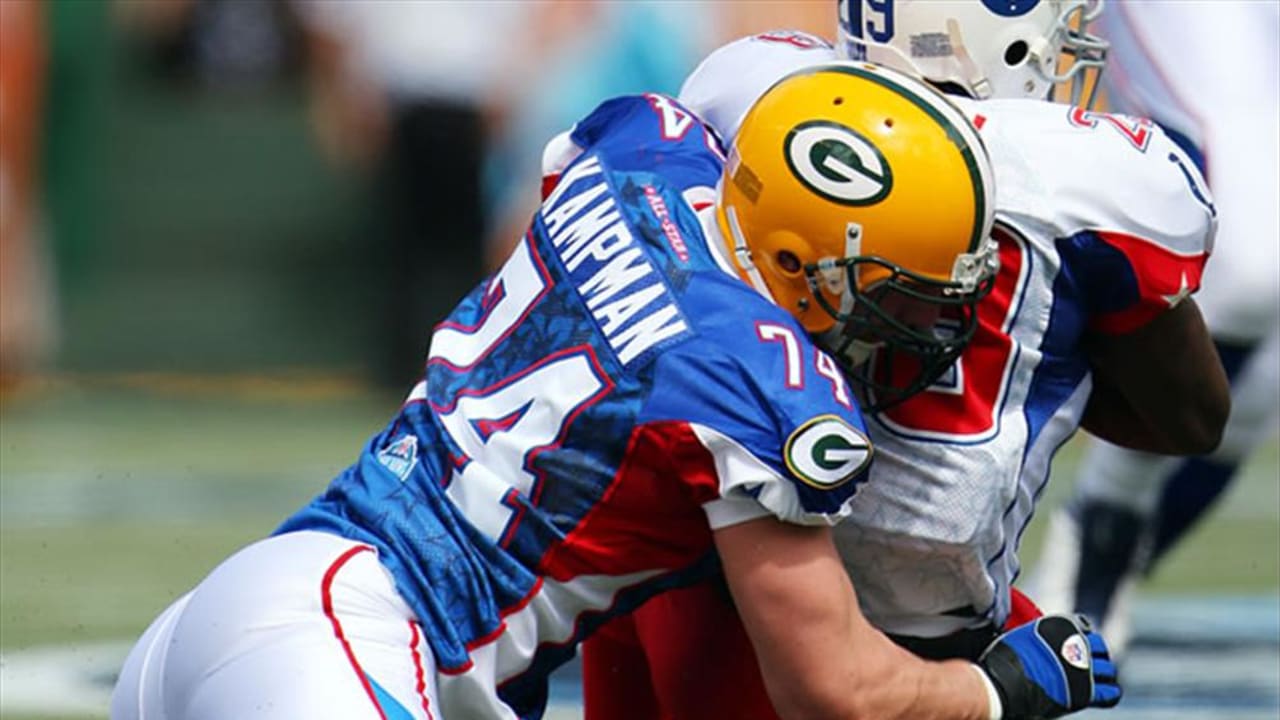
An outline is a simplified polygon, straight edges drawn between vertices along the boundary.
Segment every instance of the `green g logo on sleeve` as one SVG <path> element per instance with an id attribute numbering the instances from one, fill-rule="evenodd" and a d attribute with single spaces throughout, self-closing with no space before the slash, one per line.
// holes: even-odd
<path id="1" fill-rule="evenodd" d="M 808 485 L 823 490 L 837 487 L 851 480 L 867 467 L 873 455 L 873 449 L 870 440 L 846 421 L 835 415 L 822 415 L 813 418 L 803 424 L 790 435 L 784 447 L 784 459 L 789 470 Z"/>

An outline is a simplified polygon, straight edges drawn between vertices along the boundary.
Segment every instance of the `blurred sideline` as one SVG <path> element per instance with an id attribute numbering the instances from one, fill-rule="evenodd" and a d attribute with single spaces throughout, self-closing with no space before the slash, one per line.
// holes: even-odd
<path id="1" fill-rule="evenodd" d="M 158 371 L 41 373 L 24 377 L 21 383 L 0 386 L 0 403 L 35 403 L 71 393 L 120 391 L 193 400 L 212 398 L 271 401 L 293 401 L 365 397 L 386 392 L 373 386 L 360 373 L 345 373 L 305 368 L 253 373 L 191 373 Z"/>

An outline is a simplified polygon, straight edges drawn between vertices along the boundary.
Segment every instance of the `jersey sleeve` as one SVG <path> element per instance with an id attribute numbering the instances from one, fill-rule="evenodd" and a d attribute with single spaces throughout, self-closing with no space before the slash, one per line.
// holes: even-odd
<path id="1" fill-rule="evenodd" d="M 778 30 L 736 40 L 717 49 L 705 58 L 685 80 L 679 94 L 679 101 L 703 119 L 726 141 L 735 135 L 745 113 L 768 88 L 787 75 L 803 68 L 837 59 L 835 50 L 823 39 L 800 31 Z"/>
<path id="2" fill-rule="evenodd" d="M 704 123 L 674 99 L 661 94 L 648 93 L 607 99 L 569 130 L 553 137 L 544 148 L 542 162 L 542 195 L 544 200 L 555 187 L 563 173 L 580 157 L 590 154 L 602 159 L 612 172 L 652 172 L 659 167 L 665 176 L 686 179 L 693 177 L 718 177 L 723 163 L 723 151 L 718 140 Z"/>
<path id="3" fill-rule="evenodd" d="M 653 387 L 642 417 L 645 422 L 679 422 L 688 427 L 713 461 L 714 479 L 696 490 L 713 529 L 769 514 L 789 523 L 831 525 L 849 513 L 849 505 L 870 464 L 872 447 L 849 389 L 831 358 L 818 350 L 789 316 L 750 320 L 740 307 L 722 311 L 720 320 L 699 326 L 700 338 L 664 355 L 656 365 Z M 762 300 L 743 291 L 742 298 Z"/>
<path id="4" fill-rule="evenodd" d="M 1002 207 L 1027 222 L 1048 223 L 1062 261 L 1062 277 L 1081 288 L 1087 326 L 1094 331 L 1117 335 L 1135 330 L 1198 290 L 1217 228 L 1217 211 L 1207 185 L 1191 158 L 1155 124 L 1143 118 L 1089 111 L 1057 104 L 1028 101 L 988 101 L 982 108 L 989 116 L 983 127 L 997 172 L 996 181 Z"/>
<path id="5" fill-rule="evenodd" d="M 685 158 L 707 159 L 709 149 L 713 156 L 722 157 L 723 153 L 717 140 L 695 114 L 671 97 L 654 93 L 621 96 L 604 102 L 589 115 L 576 124 L 571 134 L 572 143 L 589 152 L 594 152 L 609 158 L 611 168 L 618 171 L 636 170 L 651 171 L 655 169 L 654 151 L 660 147 L 663 165 Z"/>
<path id="6" fill-rule="evenodd" d="M 1108 231 L 1082 232 L 1058 241 L 1059 253 L 1063 261 L 1063 274 L 1080 289 L 1079 295 L 1086 300 L 1087 322 L 1089 329 L 1107 334 L 1123 334 L 1138 329 L 1162 313 L 1176 306 L 1199 289 L 1207 254 L 1180 254 L 1140 236 Z"/>
<path id="7" fill-rule="evenodd" d="M 545 145 L 542 156 L 542 169 L 541 196 L 544 201 L 553 189 L 568 166 L 582 154 L 582 149 L 572 140 L 572 128 L 555 136 Z"/>

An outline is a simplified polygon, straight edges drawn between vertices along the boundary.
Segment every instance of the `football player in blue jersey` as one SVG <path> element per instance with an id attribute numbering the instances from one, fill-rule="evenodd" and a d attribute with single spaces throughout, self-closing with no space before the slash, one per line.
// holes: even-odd
<path id="1" fill-rule="evenodd" d="M 268 538 L 236 552 L 155 619 L 126 660 L 111 706 L 114 720 L 264 718 L 506 719 L 543 717 L 550 674 L 602 623 L 669 589 L 722 570 L 764 671 L 770 700 L 785 717 L 992 718 L 1051 714 L 1114 701 L 1120 694 L 1101 639 L 1066 617 L 1006 637 L 980 662 L 925 662 L 901 650 L 865 622 L 832 542 L 830 526 L 852 510 L 873 454 L 850 381 L 876 385 L 888 405 L 929 382 L 964 346 L 975 325 L 974 306 L 994 281 L 991 168 L 975 131 L 961 113 L 916 80 L 861 65 L 837 63 L 784 80 L 755 104 L 725 158 L 713 133 L 675 100 L 653 94 L 607 101 L 552 147 L 556 177 L 522 241 L 501 269 L 471 293 L 434 332 L 423 376 L 391 423 L 370 439 L 356 462 Z M 914 372 L 888 380 L 858 370 L 869 347 L 907 357 Z M 944 317 L 953 332 L 930 331 Z"/>

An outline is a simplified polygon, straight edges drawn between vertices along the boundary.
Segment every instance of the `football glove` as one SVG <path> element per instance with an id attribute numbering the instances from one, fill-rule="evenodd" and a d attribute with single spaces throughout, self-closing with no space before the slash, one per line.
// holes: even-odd
<path id="1" fill-rule="evenodd" d="M 1083 616 L 1048 615 L 1009 631 L 996 638 L 976 662 L 991 681 L 1002 704 L 1001 717 L 1005 720 L 1034 720 L 1057 717 L 1090 707 L 1111 707 L 1119 703 L 1122 693 L 1106 644 Z"/>

